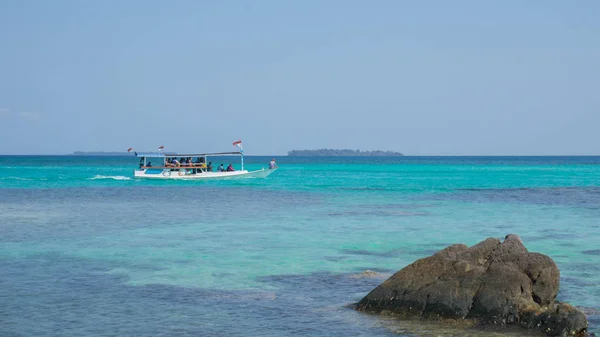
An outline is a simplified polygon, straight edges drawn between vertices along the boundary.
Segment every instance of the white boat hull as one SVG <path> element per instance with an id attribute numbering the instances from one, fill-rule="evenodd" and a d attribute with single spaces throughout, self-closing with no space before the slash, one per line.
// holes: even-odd
<path id="1" fill-rule="evenodd" d="M 193 173 L 193 169 L 165 169 L 159 168 L 155 169 L 151 168 L 146 168 L 144 169 L 138 169 L 134 170 L 134 178 L 163 179 L 203 180 L 218 179 L 247 178 L 263 178 L 277 170 L 275 169 L 263 169 L 255 171 L 249 171 L 245 170 L 225 172 L 201 172 Z"/>

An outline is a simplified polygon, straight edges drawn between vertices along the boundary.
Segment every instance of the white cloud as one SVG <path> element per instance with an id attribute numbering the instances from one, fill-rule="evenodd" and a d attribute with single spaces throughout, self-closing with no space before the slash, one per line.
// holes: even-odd
<path id="1" fill-rule="evenodd" d="M 41 114 L 38 112 L 29 112 L 25 111 L 23 112 L 19 112 L 19 116 L 23 119 L 31 121 L 36 121 L 40 119 L 41 118 Z"/>

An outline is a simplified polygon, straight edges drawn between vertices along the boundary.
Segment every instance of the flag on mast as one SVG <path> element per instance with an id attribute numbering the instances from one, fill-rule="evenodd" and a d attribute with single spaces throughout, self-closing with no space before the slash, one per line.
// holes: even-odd
<path id="1" fill-rule="evenodd" d="M 127 152 L 131 152 L 133 149 L 134 148 L 129 148 L 128 147 Z"/>
<path id="2" fill-rule="evenodd" d="M 158 149 L 159 151 L 163 149 L 165 147 L 161 145 L 161 146 L 158 147 Z"/>
<path id="3" fill-rule="evenodd" d="M 240 140 L 233 142 L 233 146 L 238 146 L 239 148 L 240 153 L 244 152 L 243 151 L 242 145 L 242 141 Z"/>

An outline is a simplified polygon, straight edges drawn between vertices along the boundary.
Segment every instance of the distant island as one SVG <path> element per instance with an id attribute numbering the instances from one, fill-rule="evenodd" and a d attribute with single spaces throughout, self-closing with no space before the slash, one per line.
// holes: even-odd
<path id="1" fill-rule="evenodd" d="M 288 152 L 288 156 L 353 156 L 382 156 L 380 157 L 389 156 L 403 156 L 403 154 L 399 152 L 387 151 L 376 150 L 372 151 L 366 151 L 346 149 L 319 149 L 315 150 L 293 150 Z"/>
<path id="2" fill-rule="evenodd" d="M 100 151 L 92 152 L 80 151 L 76 151 L 71 154 L 71 155 L 78 156 L 133 156 L 133 153 L 125 152 L 104 152 Z"/>

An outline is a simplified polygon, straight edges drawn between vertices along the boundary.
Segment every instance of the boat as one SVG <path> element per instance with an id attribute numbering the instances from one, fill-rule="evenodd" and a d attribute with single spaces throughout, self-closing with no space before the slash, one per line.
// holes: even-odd
<path id="1" fill-rule="evenodd" d="M 277 170 L 277 167 L 250 171 L 244 169 L 244 156 L 240 141 L 233 144 L 238 145 L 241 150 L 233 152 L 208 153 L 168 154 L 161 151 L 163 147 L 159 147 L 159 152 L 134 152 L 135 156 L 140 158 L 139 168 L 134 170 L 134 178 L 167 179 L 179 179 L 200 180 L 221 179 L 244 178 L 264 178 Z M 241 170 L 225 171 L 213 171 L 217 168 L 210 169 L 207 165 L 210 157 L 230 157 L 237 156 L 240 158 Z M 151 164 L 152 160 L 160 162 L 158 166 Z M 178 158 L 184 159 L 184 163 L 179 162 Z M 131 147 L 128 151 L 132 151 Z"/>

